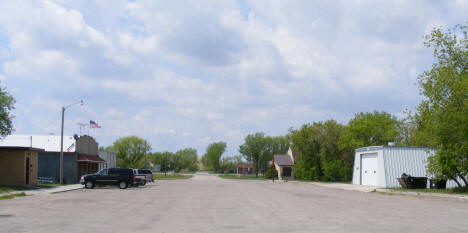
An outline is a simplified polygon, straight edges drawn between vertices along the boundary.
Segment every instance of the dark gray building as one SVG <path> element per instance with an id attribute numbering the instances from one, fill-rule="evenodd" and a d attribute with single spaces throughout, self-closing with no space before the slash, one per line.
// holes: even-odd
<path id="1" fill-rule="evenodd" d="M 59 181 L 60 156 L 60 152 L 40 152 L 38 155 L 38 177 L 41 178 L 52 179 L 54 183 L 58 183 Z M 63 171 L 64 183 L 68 184 L 75 183 L 79 180 L 77 169 L 78 169 L 78 163 L 77 161 L 78 157 L 78 153 L 74 152 L 66 152 L 63 157 L 64 159 L 63 167 Z"/>
<path id="2" fill-rule="evenodd" d="M 64 162 L 63 166 L 64 178 L 64 183 L 78 183 L 80 178 L 82 175 L 94 173 L 98 171 L 99 163 L 107 162 L 100 158 L 97 153 L 98 151 L 98 143 L 91 136 L 86 135 L 78 137 L 74 137 L 75 141 L 72 146 L 73 148 L 76 144 L 76 148 L 71 149 L 72 152 L 64 152 Z M 55 182 L 59 182 L 60 152 L 50 152 L 45 152 L 39 153 L 39 159 L 38 177 L 42 177 L 47 179 L 51 179 Z"/>

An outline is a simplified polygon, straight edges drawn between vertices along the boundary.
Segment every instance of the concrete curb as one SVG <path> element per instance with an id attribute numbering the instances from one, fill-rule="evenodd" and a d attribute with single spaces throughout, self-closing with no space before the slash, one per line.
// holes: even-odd
<path id="1" fill-rule="evenodd" d="M 455 194 L 448 194 L 436 193 L 416 192 L 411 192 L 399 191 L 388 189 L 382 188 L 378 188 L 374 190 L 379 193 L 385 193 L 390 194 L 403 195 L 421 197 L 437 198 L 444 199 L 448 199 L 460 201 L 464 201 L 464 202 L 468 201 L 468 197 L 467 195 Z"/>

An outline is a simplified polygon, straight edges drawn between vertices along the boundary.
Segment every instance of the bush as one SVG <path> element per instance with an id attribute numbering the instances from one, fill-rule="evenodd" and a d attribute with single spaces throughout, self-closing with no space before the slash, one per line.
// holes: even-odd
<path id="1" fill-rule="evenodd" d="M 267 179 L 273 179 L 273 177 L 277 178 L 278 177 L 278 173 L 275 167 L 274 166 L 273 164 L 272 167 L 271 165 L 267 171 L 266 170 L 265 177 Z"/>
<path id="2" fill-rule="evenodd" d="M 342 163 L 340 160 L 332 160 L 334 161 L 330 161 L 324 164 L 324 180 L 327 181 L 342 181 L 344 173 Z"/>

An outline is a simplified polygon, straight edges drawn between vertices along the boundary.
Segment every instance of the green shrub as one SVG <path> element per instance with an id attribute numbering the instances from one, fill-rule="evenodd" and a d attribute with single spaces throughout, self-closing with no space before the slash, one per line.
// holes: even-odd
<path id="1" fill-rule="evenodd" d="M 276 178 L 278 177 L 278 173 L 274 165 L 271 165 L 268 170 L 267 170 L 265 174 L 265 178 L 268 179 Z"/>

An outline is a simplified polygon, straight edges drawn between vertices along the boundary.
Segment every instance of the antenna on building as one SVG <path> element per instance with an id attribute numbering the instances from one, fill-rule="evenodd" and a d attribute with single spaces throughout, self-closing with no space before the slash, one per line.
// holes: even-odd
<path id="1" fill-rule="evenodd" d="M 88 125 L 85 123 L 77 123 L 79 126 L 80 132 L 79 136 L 82 136 L 82 128 Z"/>

